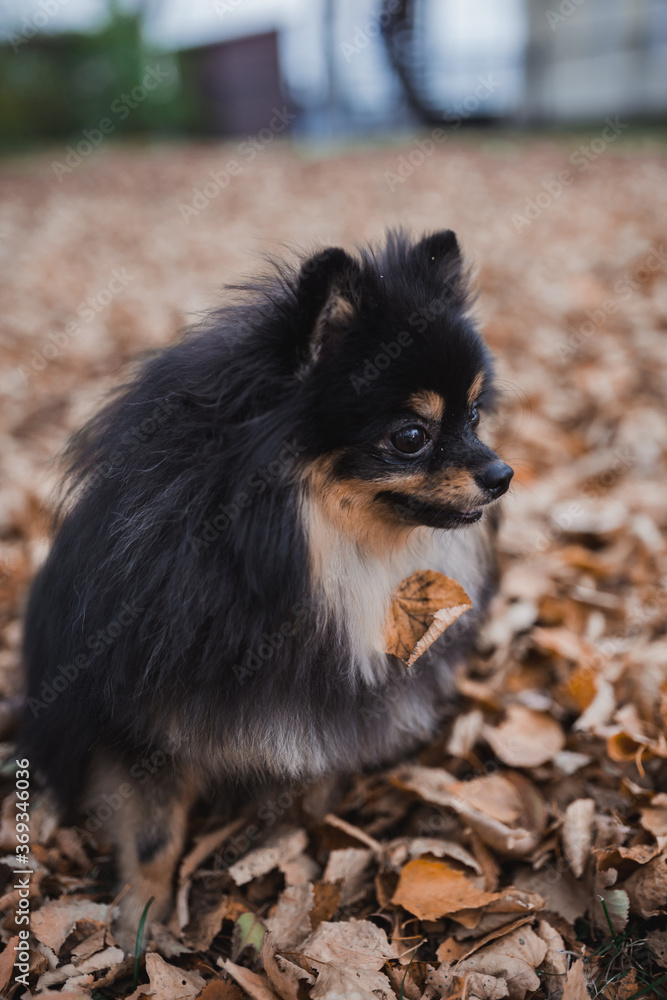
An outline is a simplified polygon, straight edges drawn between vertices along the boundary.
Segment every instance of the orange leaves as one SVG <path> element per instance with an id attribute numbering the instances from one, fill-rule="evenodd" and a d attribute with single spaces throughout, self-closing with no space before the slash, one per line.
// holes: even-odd
<path id="1" fill-rule="evenodd" d="M 473 605 L 461 586 L 454 580 L 430 569 L 414 574 L 401 583 L 395 593 L 385 631 L 385 651 L 398 657 L 410 667 L 447 628 Z"/>
<path id="2" fill-rule="evenodd" d="M 418 858 L 407 863 L 403 869 L 392 902 L 403 907 L 411 913 L 423 920 L 435 920 L 447 914 L 452 914 L 461 909 L 478 909 L 499 898 L 499 894 L 486 892 L 478 888 L 472 879 L 443 861 Z"/>

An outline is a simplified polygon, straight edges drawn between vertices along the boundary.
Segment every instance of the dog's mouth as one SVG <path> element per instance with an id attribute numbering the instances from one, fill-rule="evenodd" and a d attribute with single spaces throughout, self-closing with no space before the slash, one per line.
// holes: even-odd
<path id="1" fill-rule="evenodd" d="M 410 524 L 419 524 L 431 527 L 447 529 L 475 523 L 483 517 L 483 508 L 488 501 L 483 500 L 475 507 L 458 508 L 448 504 L 436 504 L 408 494 L 403 494 L 396 491 L 383 491 L 376 494 L 376 498 L 397 520 Z"/>
<path id="2" fill-rule="evenodd" d="M 483 511 L 482 507 L 477 507 L 475 508 L 464 509 L 459 511 L 452 511 L 452 516 L 458 516 L 458 517 L 462 523 L 473 523 L 479 521 L 483 515 Z"/>

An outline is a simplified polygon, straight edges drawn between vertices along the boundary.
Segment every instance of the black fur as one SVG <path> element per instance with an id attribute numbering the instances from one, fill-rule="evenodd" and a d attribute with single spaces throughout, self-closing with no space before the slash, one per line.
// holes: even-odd
<path id="1" fill-rule="evenodd" d="M 354 655 L 341 624 L 324 617 L 313 581 L 300 503 L 309 467 L 324 455 L 337 455 L 336 477 L 377 483 L 378 517 L 387 502 L 382 483 L 406 464 L 377 443 L 405 416 L 405 402 L 415 391 L 434 390 L 447 400 L 443 436 L 419 468 L 435 474 L 446 460 L 478 468 L 496 456 L 470 430 L 466 394 L 477 373 L 487 373 L 480 405 L 491 405 L 492 377 L 487 351 L 467 314 L 467 284 L 454 234 L 445 231 L 412 244 L 402 235 L 390 235 L 382 252 L 362 251 L 358 259 L 334 248 L 306 261 L 298 272 L 281 263 L 261 281 L 241 287 L 241 300 L 213 314 L 206 324 L 144 363 L 137 375 L 75 439 L 69 450 L 70 489 L 50 554 L 33 587 L 26 618 L 25 643 L 29 698 L 22 735 L 22 746 L 65 804 L 76 806 L 95 753 L 131 763 L 156 746 L 212 783 L 274 772 L 294 778 L 382 763 L 428 736 L 447 703 L 446 685 L 433 663 L 455 660 L 468 648 L 492 586 L 492 553 L 485 554 L 475 612 L 463 617 L 410 672 L 393 662 L 386 677 L 371 685 L 349 667 Z M 413 724 L 392 724 L 392 705 L 408 691 L 418 692 L 427 713 Z M 299 765 L 285 766 L 271 749 L 297 731 L 305 734 Z M 410 340 L 382 371 L 373 360 L 406 332 Z M 255 748 L 246 762 L 218 751 L 243 739 Z M 417 523 L 450 525 L 430 508 L 420 516 L 417 502 L 410 513 Z M 394 490 L 395 504 L 411 505 Z"/>

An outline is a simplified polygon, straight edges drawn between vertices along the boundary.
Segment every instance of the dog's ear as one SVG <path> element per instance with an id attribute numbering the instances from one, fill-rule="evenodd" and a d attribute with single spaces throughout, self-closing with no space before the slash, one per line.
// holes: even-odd
<path id="1" fill-rule="evenodd" d="M 296 290 L 298 317 L 297 363 L 301 374 L 306 373 L 317 361 L 333 351 L 356 314 L 359 304 L 361 270 L 357 261 L 340 248 L 328 248 L 304 262 L 299 273 Z"/>
<path id="2" fill-rule="evenodd" d="M 450 230 L 442 230 L 426 236 L 415 245 L 411 252 L 413 257 L 436 268 L 446 265 L 451 268 L 461 266 L 462 258 L 460 248 L 455 233 Z"/>
<path id="3" fill-rule="evenodd" d="M 450 230 L 442 230 L 426 236 L 413 246 L 409 256 L 421 274 L 431 274 L 434 282 L 446 293 L 448 299 L 461 307 L 465 307 L 469 300 L 469 278 L 455 233 Z"/>

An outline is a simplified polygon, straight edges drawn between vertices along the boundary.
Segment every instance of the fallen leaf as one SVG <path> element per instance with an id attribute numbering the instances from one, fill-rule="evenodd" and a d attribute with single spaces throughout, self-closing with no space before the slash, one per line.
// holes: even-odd
<path id="1" fill-rule="evenodd" d="M 565 856 L 572 872 L 578 879 L 582 876 L 589 856 L 593 840 L 593 825 L 595 817 L 595 801 L 591 799 L 576 799 L 567 806 L 564 817 L 561 835 Z"/>
<path id="2" fill-rule="evenodd" d="M 255 955 L 259 954 L 266 929 L 263 923 L 253 913 L 247 912 L 240 915 L 235 922 L 232 940 L 232 957 L 234 961 L 248 948 L 253 948 Z"/>
<path id="3" fill-rule="evenodd" d="M 399 905 L 422 920 L 435 920 L 447 914 L 452 914 L 459 910 L 478 908 L 486 905 L 499 897 L 497 893 L 490 893 L 480 889 L 462 872 L 453 868 L 445 862 L 417 858 L 407 863 L 401 872 L 398 884 L 392 900 L 393 905 Z"/>
<path id="4" fill-rule="evenodd" d="M 509 987 L 506 980 L 483 974 L 468 971 L 463 977 L 455 977 L 455 986 L 460 984 L 461 994 L 469 1000 L 501 1000 L 509 995 Z"/>
<path id="5" fill-rule="evenodd" d="M 386 960 L 397 956 L 384 931 L 369 921 L 352 919 L 346 922 L 333 923 L 323 922 L 301 946 L 301 951 L 310 961 L 322 964 L 337 962 L 360 968 L 379 971 Z"/>
<path id="6" fill-rule="evenodd" d="M 432 855 L 436 858 L 447 857 L 471 869 L 477 874 L 482 874 L 481 866 L 473 855 L 465 848 L 455 841 L 432 837 L 418 837 L 414 838 L 404 837 L 393 840 L 385 849 L 385 857 L 389 864 L 397 871 L 410 859 L 427 855 Z"/>
<path id="7" fill-rule="evenodd" d="M 508 707 L 505 719 L 496 727 L 487 726 L 483 727 L 483 735 L 497 757 L 510 767 L 532 768 L 537 767 L 553 759 L 564 747 L 565 739 L 561 726 L 553 717 L 542 712 L 538 712 L 518 704 L 513 704 Z"/>
<path id="8" fill-rule="evenodd" d="M 227 912 L 229 900 L 227 896 L 222 896 L 215 905 L 205 910 L 195 912 L 191 917 L 191 921 L 183 930 L 183 941 L 187 947 L 195 951 L 206 951 L 210 946 L 221 929 L 223 921 Z"/>
<path id="9" fill-rule="evenodd" d="M 396 1000 L 388 978 L 382 973 L 370 970 L 332 962 L 331 964 L 320 965 L 316 984 L 309 995 L 313 1000 Z"/>
<path id="10" fill-rule="evenodd" d="M 651 951 L 662 968 L 667 969 L 667 930 L 652 930 L 647 933 L 646 940 Z"/>
<path id="11" fill-rule="evenodd" d="M 0 994 L 3 994 L 14 972 L 14 963 L 16 956 L 15 948 L 19 946 L 19 936 L 14 936 L 6 943 L 4 951 L 0 955 Z"/>
<path id="12" fill-rule="evenodd" d="M 497 898 L 489 903 L 481 910 L 462 909 L 450 915 L 466 928 L 474 931 L 476 937 L 486 936 L 474 947 L 478 947 L 496 937 L 501 933 L 507 933 L 528 919 L 534 919 L 535 913 L 544 908 L 544 900 L 539 894 L 510 886 L 497 893 Z M 457 937 L 464 936 L 462 932 L 457 932 Z"/>
<path id="13" fill-rule="evenodd" d="M 642 917 L 647 918 L 664 915 L 667 911 L 667 850 L 635 871 L 624 883 L 622 887 L 628 894 L 632 911 Z"/>
<path id="14" fill-rule="evenodd" d="M 31 915 L 31 930 L 35 937 L 51 948 L 57 954 L 78 921 L 86 921 L 104 924 L 108 916 L 109 908 L 107 904 L 96 903 L 84 897 L 65 897 L 47 902 Z"/>
<path id="15" fill-rule="evenodd" d="M 244 967 L 237 965 L 228 959 L 220 959 L 219 964 L 238 984 L 248 995 L 253 1000 L 281 1000 L 272 988 L 268 979 Z"/>
<path id="16" fill-rule="evenodd" d="M 661 843 L 662 838 L 667 838 L 667 793 L 658 793 L 651 798 L 650 805 L 641 810 L 641 825 L 647 830 Z M 667 846 L 667 841 L 663 846 Z"/>
<path id="17" fill-rule="evenodd" d="M 560 933 L 546 920 L 539 920 L 537 934 L 548 946 L 542 963 L 547 987 L 551 989 L 559 989 L 565 980 L 567 972 L 567 951 L 565 943 Z"/>
<path id="18" fill-rule="evenodd" d="M 470 599 L 461 586 L 454 580 L 432 570 L 425 570 L 414 574 L 402 581 L 394 594 L 385 633 L 385 648 L 387 653 L 399 657 L 410 667 L 447 628 L 472 606 Z"/>
<path id="19" fill-rule="evenodd" d="M 356 901 L 364 895 L 368 882 L 367 873 L 374 853 L 368 849 L 352 848 L 344 848 L 331 851 L 322 879 L 326 883 L 338 883 L 341 889 L 340 898 L 341 905 L 348 905 Z"/>
<path id="20" fill-rule="evenodd" d="M 513 1000 L 522 1000 L 528 991 L 533 991 L 539 988 L 540 982 L 535 970 L 541 963 L 547 951 L 547 944 L 526 926 L 495 940 L 469 957 L 461 961 L 458 966 L 459 971 L 467 970 L 493 976 L 507 981 L 509 997 Z"/>
<path id="21" fill-rule="evenodd" d="M 622 980 L 611 984 L 607 987 L 606 992 L 608 1000 L 629 1000 L 641 990 L 643 984 L 638 981 L 635 970 L 632 970 L 624 976 Z"/>
<path id="22" fill-rule="evenodd" d="M 322 923 L 301 946 L 301 952 L 318 971 L 317 985 L 310 995 L 318 1000 L 336 1000 L 341 997 L 350 1000 L 395 1000 L 388 978 L 379 972 L 387 959 L 396 957 L 395 951 L 387 939 L 385 932 L 368 921 L 354 919 L 344 923 Z"/>
<path id="23" fill-rule="evenodd" d="M 315 977 L 285 957 L 277 954 L 272 939 L 272 935 L 267 934 L 262 945 L 261 961 L 272 985 L 283 1000 L 300 1000 L 300 995 L 304 983 L 311 986 L 315 984 Z"/>
<path id="24" fill-rule="evenodd" d="M 543 821 L 543 810 L 533 809 L 532 817 L 538 824 L 536 829 L 529 830 L 516 823 L 526 807 L 542 803 L 538 791 L 520 775 L 523 798 L 519 793 L 517 784 L 506 775 L 497 774 L 464 782 L 457 782 L 445 771 L 413 765 L 407 765 L 391 773 L 391 780 L 399 787 L 415 792 L 427 801 L 453 809 L 477 834 L 481 840 L 500 853 L 521 858 L 532 852 L 539 843 Z"/>
<path id="25" fill-rule="evenodd" d="M 383 850 L 383 845 L 365 831 L 341 818 L 332 813 L 327 813 L 322 822 L 341 831 L 354 840 L 375 852 L 379 853 Z"/>
<path id="26" fill-rule="evenodd" d="M 208 982 L 196 1000 L 244 1000 L 244 995 L 240 988 L 236 983 L 229 979 L 216 979 Z"/>
<path id="27" fill-rule="evenodd" d="M 306 937 L 312 932 L 310 913 L 315 904 L 313 884 L 307 882 L 294 886 L 289 886 L 282 892 L 276 905 L 265 922 L 270 933 L 273 946 L 277 949 L 293 949 Z"/>
<path id="28" fill-rule="evenodd" d="M 590 1000 L 590 996 L 587 990 L 584 969 L 584 964 L 582 960 L 577 960 L 573 964 L 567 974 L 563 994 L 562 1000 Z"/>
<path id="29" fill-rule="evenodd" d="M 303 852 L 308 842 L 307 833 L 302 829 L 292 829 L 277 833 L 263 845 L 250 851 L 228 868 L 228 873 L 239 887 L 254 879 L 264 875 L 294 858 Z"/>
<path id="30" fill-rule="evenodd" d="M 127 1000 L 138 1000 L 143 995 L 154 996 L 161 1000 L 194 1000 L 200 993 L 205 986 L 205 980 L 195 971 L 188 971 L 169 964 L 154 952 L 147 952 L 145 960 L 145 967 L 150 980 L 150 986 L 142 985 Z"/>

